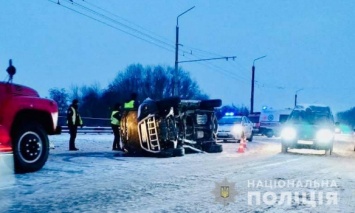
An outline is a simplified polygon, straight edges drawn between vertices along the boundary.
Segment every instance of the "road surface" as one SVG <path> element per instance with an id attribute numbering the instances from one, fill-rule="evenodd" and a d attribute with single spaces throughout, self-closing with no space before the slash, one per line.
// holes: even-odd
<path id="1" fill-rule="evenodd" d="M 253 142 L 249 142 L 244 153 L 237 153 L 238 143 L 222 143 L 224 152 L 214 154 L 189 154 L 182 157 L 162 158 L 127 157 L 116 151 L 111 151 L 113 135 L 78 135 L 76 144 L 80 150 L 76 152 L 67 152 L 69 135 L 50 136 L 50 141 L 55 145 L 55 149 L 51 149 L 49 159 L 43 169 L 35 173 L 14 175 L 14 181 L 0 188 L 0 212 L 142 212 L 279 212 L 355 212 L 355 155 L 352 142 L 338 141 L 335 145 L 333 155 L 324 155 L 324 151 L 306 150 L 292 150 L 285 154 L 280 153 L 281 147 L 279 139 L 256 136 Z"/>

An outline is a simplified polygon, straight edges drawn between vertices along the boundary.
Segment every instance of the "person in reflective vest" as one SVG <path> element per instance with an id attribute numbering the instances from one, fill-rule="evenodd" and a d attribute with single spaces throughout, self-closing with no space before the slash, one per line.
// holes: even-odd
<path id="1" fill-rule="evenodd" d="M 78 126 L 83 126 L 83 123 L 78 111 L 78 100 L 76 99 L 74 99 L 69 107 L 67 111 L 67 123 L 69 130 L 70 135 L 69 146 L 69 150 L 71 151 L 75 151 L 79 150 L 75 145 L 75 141 L 77 133 L 77 130 Z"/>
<path id="2" fill-rule="evenodd" d="M 114 107 L 113 108 L 111 115 L 111 126 L 113 131 L 114 137 L 113 145 L 112 150 L 114 150 L 123 151 L 123 150 L 120 145 L 120 122 L 122 115 L 121 108 L 122 108 L 120 103 L 116 103 Z"/>
<path id="3" fill-rule="evenodd" d="M 139 105 L 137 100 L 135 99 L 137 99 L 137 95 L 136 93 L 132 93 L 130 99 L 125 102 L 124 105 L 124 109 L 137 109 Z"/>

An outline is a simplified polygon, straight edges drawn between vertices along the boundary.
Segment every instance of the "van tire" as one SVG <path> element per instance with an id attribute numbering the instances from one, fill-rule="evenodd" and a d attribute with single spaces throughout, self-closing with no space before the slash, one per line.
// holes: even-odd
<path id="1" fill-rule="evenodd" d="M 273 137 L 274 134 L 272 130 L 267 130 L 266 134 L 265 135 L 269 138 Z"/>

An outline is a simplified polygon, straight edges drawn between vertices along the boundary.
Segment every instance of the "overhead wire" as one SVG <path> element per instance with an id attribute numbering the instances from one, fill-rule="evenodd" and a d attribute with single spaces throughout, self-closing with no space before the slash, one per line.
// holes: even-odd
<path id="1" fill-rule="evenodd" d="M 116 30 L 120 31 L 136 38 L 142 40 L 158 47 L 166 50 L 170 52 L 174 52 L 173 48 L 175 48 L 173 44 L 169 43 L 136 29 L 110 17 L 85 6 L 80 4 L 73 0 L 59 0 L 56 2 L 53 0 L 47 0 L 53 3 L 57 4 L 67 9 L 110 27 Z M 214 56 L 221 56 L 220 54 L 214 53 L 196 48 L 188 46 L 181 46 L 181 53 L 179 53 L 179 56 L 186 57 L 185 53 L 197 59 L 202 56 L 204 57 L 213 55 Z M 244 75 L 233 72 L 215 65 L 210 62 L 204 61 L 206 62 L 199 62 L 199 64 L 203 65 L 217 71 L 219 71 L 238 81 L 244 81 L 243 83 L 250 81 L 249 78 Z M 146 31 L 149 31 L 135 24 L 102 8 L 93 4 L 83 0 L 82 2 L 100 10 L 106 13 L 119 18 Z M 64 5 L 59 2 L 66 2 L 82 9 L 94 15 L 98 16 L 106 21 L 101 20 L 79 11 Z M 112 24 L 105 22 L 108 21 L 128 29 L 134 33 L 132 33 L 117 27 Z M 254 82 L 261 87 L 265 87 L 266 83 Z M 159 36 L 159 37 L 167 41 L 169 40 Z M 280 86 L 274 86 L 274 88 L 280 88 Z M 241 69 L 238 67 L 234 64 L 235 68 Z M 142 36 L 149 38 L 150 39 L 142 38 Z M 133 34 L 136 33 L 140 35 L 140 36 Z M 150 30 L 149 33 L 154 34 Z M 158 37 L 157 35 L 154 36 Z"/>
<path id="2" fill-rule="evenodd" d="M 73 0 L 63 0 L 71 3 L 76 6 L 88 11 L 89 12 L 99 16 L 107 20 L 115 23 L 130 30 L 139 34 L 147 37 L 155 41 L 171 47 L 171 48 L 175 48 L 174 45 L 171 44 L 156 38 L 152 36 L 134 28 L 129 26 L 128 25 L 114 19 L 96 11 L 92 9 L 80 4 Z"/>
<path id="3" fill-rule="evenodd" d="M 134 26 L 151 34 L 155 36 L 160 38 L 161 39 L 166 41 L 169 45 L 173 43 L 172 41 L 153 32 L 147 29 L 124 18 L 107 10 L 96 5 L 83 0 L 83 2 L 89 5 L 102 11 L 106 13 L 122 20 Z"/>
<path id="4" fill-rule="evenodd" d="M 84 6 L 77 3 L 71 0 L 63 0 L 61 1 L 65 1 L 80 7 L 90 12 L 100 16 L 108 20 L 118 24 L 122 26 L 127 27 L 130 29 L 143 35 L 149 36 L 149 38 L 153 38 L 152 36 L 148 35 L 137 30 L 131 27 L 121 23 L 113 19 Z M 90 3 L 90 5 L 99 9 L 103 11 L 112 15 L 114 15 L 114 14 L 108 11 L 94 5 Z M 192 48 L 195 50 L 207 53 L 212 55 L 213 53 L 205 51 L 196 48 Z M 229 74 L 227 75 L 232 76 L 235 74 L 227 71 L 224 68 L 223 72 Z M 211 65 L 208 67 L 213 67 L 218 69 L 221 70 L 222 68 L 215 66 Z M 186 50 L 183 50 L 183 53 L 180 53 L 180 55 L 184 56 L 184 52 L 187 52 Z M 241 79 L 239 75 L 238 77 L 237 77 L 233 79 L 239 80 Z M 168 45 L 170 45 L 166 43 L 164 41 L 163 43 Z M 159 41 L 161 40 L 154 39 L 154 40 Z M 83 2 L 87 3 L 89 2 L 85 1 Z M 219 54 L 214 54 L 215 55 L 221 55 Z M 195 55 L 196 54 L 191 54 L 191 55 Z M 98 19 L 93 19 L 96 20 Z M 111 24 L 110 26 L 112 27 Z M 80 14 L 82 14 L 81 12 Z M 119 18 L 121 18 L 120 16 Z M 100 22 L 102 22 L 101 20 Z M 170 46 L 172 46 L 171 44 Z M 182 47 L 181 49 L 183 49 Z M 190 52 L 192 53 L 192 51 Z"/>
<path id="5" fill-rule="evenodd" d="M 212 68 L 212 70 L 218 70 L 222 73 L 220 74 L 224 74 L 234 79 L 235 80 L 240 81 L 244 83 L 248 80 L 243 77 L 244 76 L 239 76 L 235 73 L 228 70 L 222 68 L 218 66 L 213 64 L 209 61 L 199 61 L 195 63 L 197 63 L 205 67 Z M 191 59 L 191 57 L 186 57 L 189 59 Z"/>
<path id="6" fill-rule="evenodd" d="M 170 52 L 174 52 L 174 50 L 170 49 L 167 48 L 163 46 L 146 39 L 129 32 L 126 31 L 113 25 L 86 14 L 74 9 L 64 5 L 61 3 L 59 4 L 57 3 L 53 0 L 46 0 L 52 3 L 57 4 L 71 11 L 84 16 L 98 22 L 110 27 L 116 30 L 120 31 L 136 38 L 144 41 L 161 48 L 166 50 Z M 71 2 L 70 0 L 63 0 L 61 1 L 66 1 Z"/>
<path id="7" fill-rule="evenodd" d="M 101 17 L 103 17 L 107 20 L 109 20 L 113 22 L 129 28 L 129 29 L 133 29 L 135 32 L 139 32 L 142 35 L 147 35 L 147 34 L 141 32 L 132 28 L 132 27 L 122 24 L 115 20 L 111 18 L 97 12 L 91 9 L 81 5 L 71 0 L 62 0 L 74 5 L 78 6 L 85 10 Z M 83 13 L 76 10 L 68 7 L 64 5 L 60 4 L 58 4 L 72 11 L 80 14 L 90 18 L 94 20 L 114 28 L 117 29 L 116 27 L 106 23 L 107 22 L 102 21 Z M 216 69 L 216 68 L 223 72 L 231 77 L 232 76 L 235 80 L 239 80 L 241 79 L 240 76 L 235 77 L 234 74 L 234 73 L 229 72 L 226 70 L 216 66 L 210 65 L 206 66 L 212 68 Z M 201 52 L 206 52 L 209 54 L 213 54 L 213 53 L 205 51 L 196 48 L 192 48 Z M 99 7 L 97 7 L 97 8 L 113 15 L 113 13 L 111 13 Z M 184 52 L 182 53 L 179 54 L 183 56 L 184 56 Z M 50 0 L 49 1 L 54 3 L 56 3 L 52 1 Z M 87 3 L 89 2 L 85 1 L 83 2 Z M 90 3 L 90 5 L 94 6 L 94 5 Z M 153 38 L 152 37 L 148 35 L 151 38 Z M 216 54 L 214 55 L 218 55 L 220 54 Z M 123 31 L 123 32 L 127 33 L 124 31 Z M 136 37 L 138 36 L 133 36 Z M 199 63 L 202 64 L 204 63 Z"/>

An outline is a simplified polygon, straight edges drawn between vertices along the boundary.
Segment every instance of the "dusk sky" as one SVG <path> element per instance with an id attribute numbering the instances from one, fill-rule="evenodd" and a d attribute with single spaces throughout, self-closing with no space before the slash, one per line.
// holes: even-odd
<path id="1" fill-rule="evenodd" d="M 72 84 L 78 86 L 99 84 L 104 90 L 120 71 L 124 71 L 128 65 L 138 63 L 144 66 L 155 66 L 160 65 L 174 67 L 175 53 L 175 29 L 177 16 L 191 7 L 196 7 L 179 18 L 180 36 L 180 50 L 179 61 L 212 58 L 224 56 L 237 56 L 235 60 L 217 60 L 202 62 L 181 63 L 179 66 L 190 73 L 193 79 L 197 81 L 201 89 L 213 99 L 218 98 L 222 99 L 224 105 L 231 104 L 250 107 L 251 79 L 251 71 L 254 59 L 266 55 L 266 57 L 255 62 L 256 72 L 254 111 L 260 111 L 263 105 L 279 109 L 293 106 L 295 94 L 298 90 L 298 103 L 330 105 L 334 113 L 355 107 L 355 20 L 355 0 L 347 0 L 216 0 L 73 0 L 73 4 L 65 0 L 48 0 L 27 0 L 9 1 L 1 0 L 0 5 L 0 56 L 1 80 L 6 80 L 8 60 L 12 58 L 17 71 L 13 82 L 34 87 L 45 98 L 50 88 L 65 88 L 68 92 Z"/>

